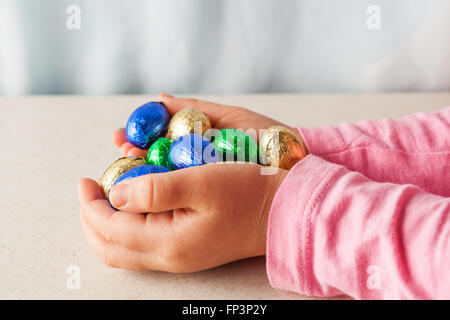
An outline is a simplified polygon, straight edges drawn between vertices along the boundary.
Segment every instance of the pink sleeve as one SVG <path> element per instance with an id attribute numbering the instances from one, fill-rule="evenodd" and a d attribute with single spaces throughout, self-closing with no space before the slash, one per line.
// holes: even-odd
<path id="1" fill-rule="evenodd" d="M 294 291 L 305 295 L 328 296 L 345 294 L 358 299 L 373 299 L 450 298 L 450 199 L 427 193 L 415 186 L 373 182 L 360 173 L 350 171 L 341 165 L 334 164 L 310 154 L 290 170 L 273 200 L 269 219 L 267 247 L 267 270 L 271 284 L 277 288 Z"/>
<path id="2" fill-rule="evenodd" d="M 418 113 L 395 120 L 385 119 L 374 121 L 362 121 L 355 124 L 343 123 L 338 126 L 330 126 L 315 128 L 298 128 L 312 154 L 317 155 L 331 162 L 344 165 L 348 169 L 362 173 L 372 180 L 382 182 L 391 182 L 401 184 L 411 183 L 422 188 L 428 192 L 444 196 L 450 195 L 450 163 L 450 106 L 438 112 L 428 113 Z"/>
<path id="3" fill-rule="evenodd" d="M 274 198 L 269 219 L 267 250 L 267 264 L 269 278 L 273 286 L 309 295 L 326 296 L 344 294 L 357 298 L 450 298 L 450 198 L 450 174 L 450 107 L 441 111 L 427 114 L 421 113 L 394 120 L 365 121 L 354 124 L 345 123 L 335 127 L 311 128 L 299 128 L 311 153 L 291 170 Z"/>

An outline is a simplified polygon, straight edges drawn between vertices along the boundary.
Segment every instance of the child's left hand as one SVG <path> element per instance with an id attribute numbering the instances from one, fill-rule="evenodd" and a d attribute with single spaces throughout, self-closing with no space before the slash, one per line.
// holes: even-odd
<path id="1" fill-rule="evenodd" d="M 261 166 L 254 164 L 229 164 L 221 163 L 199 166 L 165 173 L 151 174 L 128 180 L 113 187 L 110 194 L 111 201 L 120 211 L 115 211 L 103 197 L 96 181 L 84 178 L 80 182 L 79 196 L 81 219 L 86 236 L 91 245 L 107 265 L 127 269 L 150 269 L 184 273 L 206 269 L 240 259 L 265 254 L 268 217 L 272 200 L 287 171 L 279 169 L 274 175 L 261 175 Z"/>

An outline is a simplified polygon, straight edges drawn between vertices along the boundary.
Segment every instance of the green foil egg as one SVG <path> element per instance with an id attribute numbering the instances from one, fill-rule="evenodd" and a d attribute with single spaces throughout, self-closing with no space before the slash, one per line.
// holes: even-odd
<path id="1" fill-rule="evenodd" d="M 152 144 L 148 151 L 147 156 L 147 163 L 154 165 L 162 166 L 170 170 L 173 170 L 173 168 L 169 161 L 170 148 L 173 142 L 171 139 L 164 137 L 160 137 Z"/>
<path id="2" fill-rule="evenodd" d="M 241 161 L 257 163 L 258 151 L 258 147 L 256 142 L 251 137 L 241 130 L 237 129 L 222 129 L 218 131 L 221 132 L 214 137 L 213 142 L 214 146 L 221 156 L 223 161 Z"/>

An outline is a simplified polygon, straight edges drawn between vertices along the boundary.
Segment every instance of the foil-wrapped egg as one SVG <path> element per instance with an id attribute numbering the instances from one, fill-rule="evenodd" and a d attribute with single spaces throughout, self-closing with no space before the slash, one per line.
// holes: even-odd
<path id="1" fill-rule="evenodd" d="M 248 135 L 244 131 L 237 129 L 220 129 L 218 135 L 214 137 L 213 143 L 215 147 L 223 161 L 243 161 L 256 163 L 258 158 L 258 147 L 256 142 Z"/>
<path id="2" fill-rule="evenodd" d="M 260 139 L 259 149 L 261 162 L 266 165 L 273 166 L 288 170 L 292 168 L 296 163 L 305 157 L 308 153 L 305 147 L 300 142 L 297 136 L 287 128 L 279 126 L 273 126 L 268 128 L 264 135 Z"/>
<path id="3" fill-rule="evenodd" d="M 130 116 L 127 122 L 126 129 L 127 141 L 139 148 L 144 149 L 148 148 L 150 145 L 160 137 L 166 135 L 170 119 L 170 114 L 163 104 L 159 102 L 148 102 L 135 110 Z"/>
<path id="4" fill-rule="evenodd" d="M 198 110 L 190 108 L 186 108 L 188 109 L 183 109 L 176 113 L 172 118 L 169 124 L 168 133 L 169 137 L 173 140 L 175 140 L 182 136 L 194 133 L 203 135 L 205 131 L 211 128 L 211 123 L 209 117 L 204 113 Z"/>
<path id="5" fill-rule="evenodd" d="M 108 199 L 109 192 L 111 188 L 117 179 L 126 172 L 136 167 L 141 166 L 146 164 L 145 160 L 140 157 L 122 157 L 117 160 L 110 165 L 105 171 L 99 181 L 99 185 L 104 197 Z"/>
<path id="6" fill-rule="evenodd" d="M 174 141 L 170 149 L 170 162 L 174 169 L 179 169 L 211 163 L 216 162 L 218 159 L 214 145 L 208 140 L 202 136 L 195 134 L 188 134 L 190 135 L 183 136 Z"/>
<path id="7" fill-rule="evenodd" d="M 169 161 L 169 156 L 170 148 L 173 142 L 170 138 L 162 137 L 156 140 L 150 147 L 147 153 L 147 164 L 162 166 L 170 170 L 174 170 Z"/>

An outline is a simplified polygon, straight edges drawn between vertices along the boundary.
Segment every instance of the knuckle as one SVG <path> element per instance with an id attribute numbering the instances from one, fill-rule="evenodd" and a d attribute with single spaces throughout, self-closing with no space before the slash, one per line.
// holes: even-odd
<path id="1" fill-rule="evenodd" d="M 155 196 L 155 191 L 154 180 L 147 176 L 144 181 L 143 184 L 142 189 L 143 193 L 143 197 L 144 198 L 140 199 L 140 202 L 144 208 L 149 210 L 153 207 Z"/>
<path id="2" fill-rule="evenodd" d="M 108 228 L 107 234 L 108 236 L 107 240 L 113 245 L 115 246 L 119 244 L 117 234 L 113 228 Z"/>
<path id="3" fill-rule="evenodd" d="M 188 100 L 189 102 L 190 107 L 196 107 L 199 102 L 200 101 L 196 98 L 191 98 Z"/>
<path id="4" fill-rule="evenodd" d="M 112 243 L 116 242 L 115 241 L 115 237 L 114 230 L 113 230 L 111 221 L 110 219 L 106 225 L 106 227 L 103 231 L 104 238 L 108 241 Z"/>
<path id="5" fill-rule="evenodd" d="M 110 229 L 111 228 L 106 228 L 102 233 L 106 241 L 110 241 L 110 242 L 114 241 L 112 239 L 112 233 Z"/>

